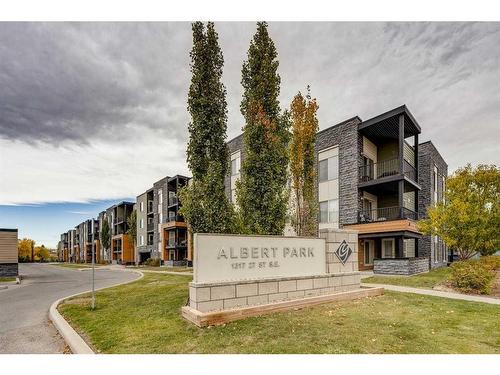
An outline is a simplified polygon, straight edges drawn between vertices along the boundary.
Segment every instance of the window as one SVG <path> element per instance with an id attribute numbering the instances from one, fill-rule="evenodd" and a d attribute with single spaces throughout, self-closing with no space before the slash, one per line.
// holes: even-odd
<path id="1" fill-rule="evenodd" d="M 373 240 L 365 240 L 364 243 L 364 263 L 365 265 L 369 265 L 373 264 L 374 252 L 374 244 Z"/>
<path id="2" fill-rule="evenodd" d="M 394 258 L 395 256 L 395 243 L 394 238 L 385 238 L 383 239 L 382 240 L 382 258 Z"/>
<path id="3" fill-rule="evenodd" d="M 438 199 L 438 185 L 437 187 L 438 182 L 438 178 L 437 174 L 438 174 L 437 168 L 434 164 L 434 167 L 432 177 L 432 181 L 433 197 L 434 201 L 433 202 L 434 204 L 437 203 Z"/>
<path id="4" fill-rule="evenodd" d="M 439 257 L 438 240 L 438 236 L 433 236 L 433 240 L 434 254 L 434 262 L 437 263 L 439 262 Z"/>
<path id="5" fill-rule="evenodd" d="M 338 199 L 333 199 L 335 200 L 331 200 L 320 202 L 320 223 L 338 223 L 339 219 L 339 204 Z"/>
<path id="6" fill-rule="evenodd" d="M 319 182 L 323 182 L 339 178 L 338 177 L 338 156 L 334 156 L 319 161 Z"/>
<path id="7" fill-rule="evenodd" d="M 415 256 L 415 239 L 404 239 L 403 242 L 404 247 L 403 250 L 403 256 L 409 258 L 414 258 Z"/>
<path id="8" fill-rule="evenodd" d="M 140 212 L 143 212 L 144 210 L 144 202 L 140 202 Z"/>
<path id="9" fill-rule="evenodd" d="M 140 228 L 143 229 L 144 227 L 144 220 L 142 217 L 140 220 Z"/>
<path id="10" fill-rule="evenodd" d="M 231 155 L 231 176 L 234 176 L 240 173 L 241 161 L 241 156 L 240 151 L 238 151 Z"/>
<path id="11" fill-rule="evenodd" d="M 441 176 L 442 182 L 442 202 L 445 203 L 445 190 L 446 192 L 445 185 L 445 177 L 443 176 Z"/>
<path id="12" fill-rule="evenodd" d="M 142 234 L 140 237 L 140 245 L 143 246 L 144 244 L 144 237 Z"/>

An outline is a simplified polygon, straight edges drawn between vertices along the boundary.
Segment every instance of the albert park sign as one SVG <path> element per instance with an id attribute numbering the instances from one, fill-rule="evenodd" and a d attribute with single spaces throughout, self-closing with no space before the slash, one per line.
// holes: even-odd
<path id="1" fill-rule="evenodd" d="M 317 238 L 258 236 L 241 236 L 210 234 L 194 234 L 195 257 L 194 262 L 194 282 L 199 283 L 246 280 L 253 279 L 302 276 L 321 275 L 326 273 L 325 250 L 325 239 Z"/>
<path id="2" fill-rule="evenodd" d="M 320 230 L 319 238 L 226 235 L 218 234 L 194 234 L 194 244 L 193 280 L 189 285 L 189 303 L 181 308 L 182 316 L 199 327 L 215 324 L 219 324 L 243 318 L 335 301 L 379 295 L 383 292 L 383 288 L 360 289 L 360 274 L 358 270 L 358 238 L 357 231 L 331 228 Z"/>

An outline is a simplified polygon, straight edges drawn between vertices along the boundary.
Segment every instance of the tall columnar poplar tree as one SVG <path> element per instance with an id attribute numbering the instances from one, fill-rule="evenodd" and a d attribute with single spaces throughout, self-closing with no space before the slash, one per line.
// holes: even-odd
<path id="1" fill-rule="evenodd" d="M 229 165 L 229 152 L 226 144 L 227 116 L 226 91 L 222 81 L 223 56 L 218 41 L 218 36 L 213 23 L 209 22 L 205 28 L 202 22 L 196 22 L 192 24 L 193 37 L 193 47 L 191 53 L 191 69 L 192 77 L 188 97 L 188 110 L 191 116 L 191 121 L 188 126 L 190 139 L 187 148 L 187 161 L 193 177 L 189 186 L 181 191 L 180 196 L 182 203 L 181 212 L 189 224 L 193 232 L 230 232 L 233 228 L 233 208 L 225 194 L 224 181 Z"/>
<path id="2" fill-rule="evenodd" d="M 317 236 L 317 204 L 315 182 L 316 181 L 315 162 L 315 154 L 314 150 L 316 134 L 319 128 L 318 121 L 316 114 L 318 107 L 316 99 L 311 99 L 310 92 L 308 86 L 308 93 L 305 99 L 300 92 L 295 96 L 291 104 L 292 130 L 292 139 L 290 149 L 291 195 L 292 193 L 291 206 L 291 222 L 297 235 L 302 236 Z"/>
<path id="3" fill-rule="evenodd" d="M 290 123 L 288 113 L 281 113 L 278 98 L 280 90 L 280 77 L 277 72 L 278 67 L 277 52 L 273 42 L 268 33 L 266 22 L 258 22 L 257 30 L 251 42 L 242 70 L 242 83 L 244 90 L 241 111 L 245 119 L 244 134 L 244 156 L 241 169 L 241 178 L 237 185 L 237 199 L 242 225 L 246 232 L 257 234 L 283 234 L 287 212 L 288 195 L 286 190 L 287 180 L 289 131 Z"/>

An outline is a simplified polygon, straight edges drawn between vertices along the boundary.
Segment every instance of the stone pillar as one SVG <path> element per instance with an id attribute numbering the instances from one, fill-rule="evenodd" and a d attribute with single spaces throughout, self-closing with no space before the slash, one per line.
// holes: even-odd
<path id="1" fill-rule="evenodd" d="M 345 229 L 328 229 L 320 229 L 320 238 L 324 238 L 326 241 L 326 272 L 330 274 L 349 273 L 358 272 L 358 231 Z"/>

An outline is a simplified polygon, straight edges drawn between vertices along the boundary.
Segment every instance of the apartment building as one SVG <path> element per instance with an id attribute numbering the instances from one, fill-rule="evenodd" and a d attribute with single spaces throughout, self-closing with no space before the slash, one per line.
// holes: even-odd
<path id="1" fill-rule="evenodd" d="M 189 257 L 187 235 L 187 225 L 179 212 L 181 205 L 177 195 L 180 189 L 188 184 L 189 178 L 185 176 L 178 175 L 171 177 L 167 176 L 154 183 L 152 187 L 137 197 L 137 251 L 136 258 L 140 263 L 149 258 L 156 258 L 166 265 L 183 265 L 191 261 Z"/>
<path id="2" fill-rule="evenodd" d="M 134 203 L 123 201 L 111 207 L 106 210 L 106 215 L 109 224 L 111 237 L 111 246 L 110 244 L 111 257 L 110 261 L 113 263 L 128 264 L 135 263 L 135 257 L 133 240 L 131 238 L 129 234 L 127 234 L 129 228 L 128 224 L 128 220 L 134 209 Z"/>
<path id="3" fill-rule="evenodd" d="M 58 249 L 58 260 L 62 262 L 69 262 L 70 255 L 68 237 L 68 232 L 67 232 L 60 234 L 60 242 L 59 240 L 57 251 Z"/>
<path id="4" fill-rule="evenodd" d="M 154 250 L 155 223 L 154 218 L 154 188 L 150 188 L 145 192 L 137 197 L 136 209 L 137 213 L 137 233 L 136 256 L 137 263 L 142 263 L 157 253 L 157 256 L 160 256 L 158 252 Z"/>
<path id="5" fill-rule="evenodd" d="M 439 249 L 439 240 L 435 246 L 418 231 L 416 222 L 430 204 L 426 198 L 430 193 L 431 177 L 436 165 L 441 176 L 446 177 L 447 166 L 435 149 L 427 151 L 427 143 L 421 144 L 424 151 L 421 157 L 419 139 L 421 128 L 407 107 L 404 105 L 365 121 L 356 116 L 319 132 L 316 137 L 317 191 L 319 207 L 318 228 L 348 228 L 359 230 L 359 270 L 373 269 L 376 273 L 399 274 L 411 274 L 428 271 L 430 267 L 437 267 L 445 263 L 431 261 L 435 248 Z M 231 170 L 225 181 L 226 195 L 235 203 L 235 183 L 239 176 L 239 171 L 244 154 L 243 139 L 241 135 L 228 142 L 231 158 Z"/>

